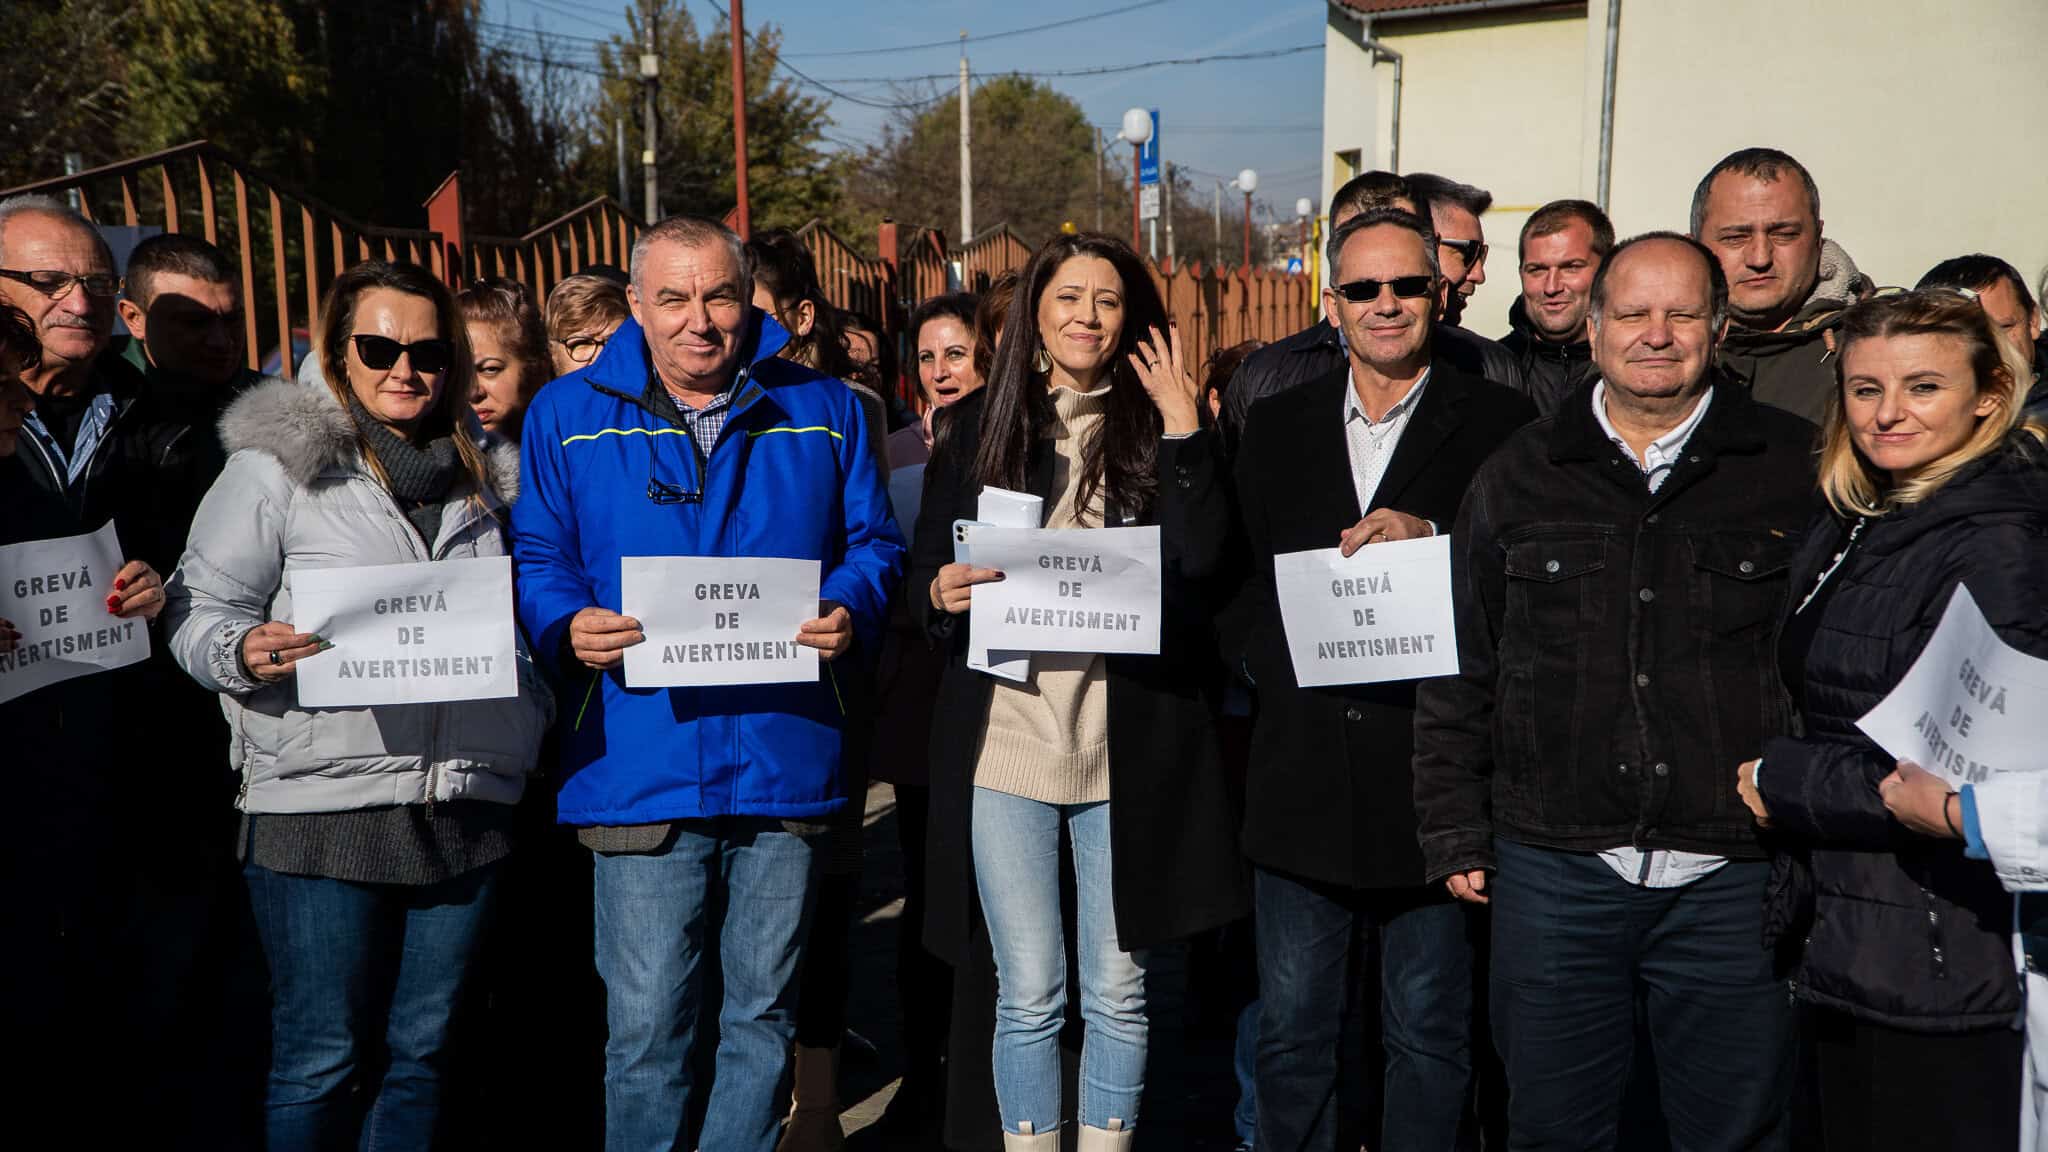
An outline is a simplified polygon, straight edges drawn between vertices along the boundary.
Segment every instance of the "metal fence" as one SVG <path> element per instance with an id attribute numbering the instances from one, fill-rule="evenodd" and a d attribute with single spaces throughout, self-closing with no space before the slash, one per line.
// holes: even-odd
<path id="1" fill-rule="evenodd" d="M 204 140 L 86 171 L 0 191 L 0 197 L 33 192 L 69 199 L 95 223 L 196 234 L 223 248 L 238 265 L 249 367 L 290 374 L 309 348 L 324 290 L 340 271 L 364 259 L 406 260 L 423 265 L 454 287 L 487 275 L 521 280 L 541 301 L 560 280 L 598 264 L 622 267 L 645 223 L 611 197 L 600 197 L 519 237 L 467 236 L 462 221 L 460 177 L 452 174 L 424 204 L 427 228 L 388 227 L 361 222 Z M 956 247 L 932 229 L 900 236 L 897 224 L 884 220 L 877 232 L 877 256 L 870 257 L 816 219 L 797 232 L 813 257 L 823 290 L 833 305 L 860 313 L 898 340 L 910 309 L 923 299 L 952 290 L 981 291 L 1003 272 L 1022 268 L 1032 252 L 1031 243 L 1000 223 Z M 1154 281 L 1192 351 L 1202 358 L 1245 339 L 1275 340 L 1314 319 L 1315 301 L 1307 278 L 1262 270 L 1208 268 L 1195 264 L 1152 268 Z"/>

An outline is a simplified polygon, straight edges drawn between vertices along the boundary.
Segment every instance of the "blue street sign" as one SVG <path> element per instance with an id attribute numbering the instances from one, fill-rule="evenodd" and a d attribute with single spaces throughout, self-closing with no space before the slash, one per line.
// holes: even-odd
<path id="1" fill-rule="evenodd" d="M 1297 256 L 1289 257 L 1286 270 L 1289 274 L 1298 275 L 1303 273 L 1304 267 L 1301 257 Z"/>
<path id="2" fill-rule="evenodd" d="M 1140 185 L 1157 185 L 1160 181 L 1160 112 L 1155 108 L 1150 110 L 1152 129 L 1150 137 L 1140 152 Z"/>

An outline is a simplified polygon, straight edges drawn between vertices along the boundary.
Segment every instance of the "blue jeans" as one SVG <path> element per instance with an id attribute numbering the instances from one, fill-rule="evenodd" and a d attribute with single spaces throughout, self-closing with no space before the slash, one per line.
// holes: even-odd
<path id="1" fill-rule="evenodd" d="M 1258 1149 L 1279 1152 L 1332 1152 L 1338 1141 L 1339 1051 L 1347 989 L 1363 959 L 1360 947 L 1377 947 L 1381 966 L 1382 1040 L 1385 1056 L 1382 1131 L 1375 1148 L 1433 1152 L 1454 1149 L 1467 1104 L 1472 1072 L 1472 949 L 1469 913 L 1437 889 L 1360 890 L 1322 884 L 1262 869 L 1255 869 L 1255 906 L 1261 1001 L 1256 1089 Z"/>
<path id="2" fill-rule="evenodd" d="M 1786 984 L 1775 977 L 1760 935 L 1768 863 L 1735 861 L 1684 887 L 1658 889 L 1632 886 L 1594 854 L 1554 851 L 1498 840 L 1498 870 L 1490 881 L 1492 925 L 1490 992 L 1493 1030 L 1508 1072 L 1510 1148 L 1518 1150 L 1612 1149 L 1634 1052 L 1637 996 L 1643 997 L 1663 1113 L 1674 1150 L 1781 1150 L 1789 1147 L 1788 1111 L 1794 1079 L 1793 1015 Z"/>
<path id="3" fill-rule="evenodd" d="M 448 1050 L 449 1024 L 473 965 L 496 887 L 497 866 L 485 866 L 440 884 L 421 886 L 367 884 L 277 873 L 250 863 L 243 868 L 272 985 L 272 1056 L 266 1098 L 266 1145 L 274 1150 L 429 1149 L 434 1143 Z M 351 1096 L 380 1039 L 387 1059 L 381 1084 L 376 1086 L 366 1112 Z"/>
<path id="4" fill-rule="evenodd" d="M 1066 946 L 1060 894 L 1059 842 L 1063 824 L 1070 835 L 1077 886 L 1076 935 L 1081 1014 L 1086 1027 L 1079 1067 L 1079 1121 L 1085 1127 L 1135 1129 L 1144 1081 L 1148 1041 L 1143 954 L 1123 951 L 1117 942 L 1111 880 L 1110 805 L 1051 805 L 977 787 L 973 791 L 972 847 L 978 890 L 996 964 L 998 988 L 993 1059 L 996 1094 L 1003 1129 L 1011 1134 L 1055 1132 L 1062 1119 L 1060 1036 L 1067 998 Z"/>
<path id="5" fill-rule="evenodd" d="M 596 855 L 594 865 L 596 965 L 606 987 L 608 1031 L 605 1083 L 606 1152 L 664 1152 L 693 1146 L 684 1142 L 707 938 L 715 931 L 724 998 L 717 1021 L 715 1074 L 702 1133 L 694 1146 L 724 1152 L 773 1152 L 780 1119 L 779 1104 L 795 1029 L 799 961 L 818 871 L 811 843 L 772 818 L 725 817 L 678 821 L 669 846 L 649 854 Z"/>

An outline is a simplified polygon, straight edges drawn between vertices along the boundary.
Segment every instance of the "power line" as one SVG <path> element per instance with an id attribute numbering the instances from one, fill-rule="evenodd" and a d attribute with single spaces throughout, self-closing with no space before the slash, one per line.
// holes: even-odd
<path id="1" fill-rule="evenodd" d="M 1201 56 L 1172 58 L 1127 64 L 1044 71 L 1005 70 L 990 74 L 982 74 L 984 79 L 1000 76 L 1013 76 L 1034 79 L 1118 74 L 1162 67 L 1270 59 L 1323 50 L 1324 44 L 1316 43 L 1285 48 Z M 869 83 L 909 83 L 955 79 L 957 73 L 930 73 L 896 77 L 833 77 L 823 83 L 844 84 Z"/>
<path id="2" fill-rule="evenodd" d="M 981 36 L 966 35 L 949 39 L 881 48 L 793 53 L 794 57 L 802 59 L 875 55 L 957 45 L 964 41 L 971 44 L 1030 34 L 1074 25 L 1115 16 L 1167 3 L 1171 0 L 1144 0 L 1120 8 L 1028 27 L 1008 30 Z"/>

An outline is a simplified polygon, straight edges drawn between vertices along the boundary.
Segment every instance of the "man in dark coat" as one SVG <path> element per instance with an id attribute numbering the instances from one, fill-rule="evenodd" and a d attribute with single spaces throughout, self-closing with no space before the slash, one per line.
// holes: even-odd
<path id="1" fill-rule="evenodd" d="M 1501 342 L 1516 359 L 1522 389 L 1542 415 L 1553 415 L 1567 397 L 1595 377 L 1588 332 L 1591 283 L 1615 240 L 1612 224 L 1598 206 L 1583 200 L 1556 200 L 1538 209 L 1523 226 L 1518 245 L 1521 292 L 1509 309 L 1510 334 Z"/>
<path id="2" fill-rule="evenodd" d="M 1593 345 L 1601 379 L 1549 417 L 1513 434 L 1475 476 L 1452 538 L 1460 673 L 1422 683 L 1417 698 L 1415 792 L 1426 872 L 1463 900 L 1492 907 L 1491 1018 L 1509 1082 L 1509 1126 L 1518 1147 L 1613 1148 L 1641 1003 L 1654 1045 L 1661 1100 L 1674 1147 L 1785 1149 L 1793 1059 L 1789 1001 L 1761 939 L 1767 860 L 1730 771 L 1791 726 L 1790 703 L 1777 679 L 1773 636 L 1792 554 L 1814 503 L 1811 424 L 1757 403 L 1711 368 L 1729 291 L 1712 254 L 1687 236 L 1655 232 L 1615 248 L 1592 287 Z"/>
<path id="3" fill-rule="evenodd" d="M 1411 770 L 1414 682 L 1329 688 L 1297 686 L 1273 580 L 1275 555 L 1340 545 L 1347 554 L 1385 542 L 1431 536 L 1449 527 L 1473 473 L 1501 439 L 1536 415 L 1530 402 L 1508 389 L 1460 372 L 1432 356 L 1431 303 L 1440 275 L 1430 235 L 1419 217 L 1382 208 L 1346 220 L 1330 241 L 1327 309 L 1344 326 L 1349 366 L 1262 402 L 1253 411 L 1235 467 L 1254 565 L 1245 616 L 1251 637 L 1246 659 L 1260 692 L 1248 782 L 1244 850 L 1254 864 L 1261 1003 L 1256 1095 L 1261 1148 L 1328 1151 L 1339 1146 L 1339 1044 L 1349 976 L 1374 952 L 1380 959 L 1386 1063 L 1382 1130 L 1374 1148 L 1450 1148 L 1456 1140 L 1472 1074 L 1472 947 L 1468 912 L 1427 880 L 1417 843 Z"/>
<path id="4" fill-rule="evenodd" d="M 1228 388 L 1220 422 L 1226 446 L 1234 448 L 1241 436 L 1250 407 L 1258 400 L 1343 368 L 1347 361 L 1341 331 L 1325 319 L 1319 319 L 1304 330 L 1254 351 L 1239 367 Z M 1440 291 L 1439 312 L 1432 337 L 1435 358 L 1465 375 L 1519 388 L 1519 371 L 1513 356 L 1500 344 L 1459 327 L 1449 316 L 1449 309 L 1462 306 L 1462 299 L 1448 281 Z M 1434 205 L 1411 181 L 1396 174 L 1374 171 L 1353 178 L 1333 196 L 1329 212 L 1332 235 L 1347 219 L 1371 208 L 1396 207 L 1433 223 Z M 1472 220 L 1473 235 L 1464 240 L 1438 241 L 1436 258 L 1450 280 L 1469 276 L 1469 258 L 1484 253 L 1483 237 L 1477 233 L 1476 214 L 1453 206 L 1448 216 Z M 1438 182 L 1490 200 L 1484 192 L 1435 177 Z"/>
<path id="5" fill-rule="evenodd" d="M 1839 245 L 1823 239 L 1819 191 L 1809 171 L 1792 156 L 1772 148 L 1747 148 L 1717 162 L 1696 188 L 1691 211 L 1692 235 L 1715 253 L 1728 283 L 1731 325 L 1719 351 L 1720 366 L 1748 388 L 1756 402 L 1779 407 L 1817 424 L 1825 413 L 1829 391 L 1836 386 L 1833 362 L 1835 329 L 1847 307 L 1868 294 L 1871 285 Z"/>
<path id="6" fill-rule="evenodd" d="M 2048 394 L 2039 382 L 2048 371 L 2048 336 L 2044 336 L 2041 310 L 2022 277 L 2012 265 L 1999 257 L 1983 254 L 1972 254 L 1941 261 L 1919 279 L 1916 288 L 1952 288 L 1972 294 L 1996 327 L 2030 363 L 2034 374 L 2022 390 L 2021 408 L 2027 417 L 2048 417 Z"/>

